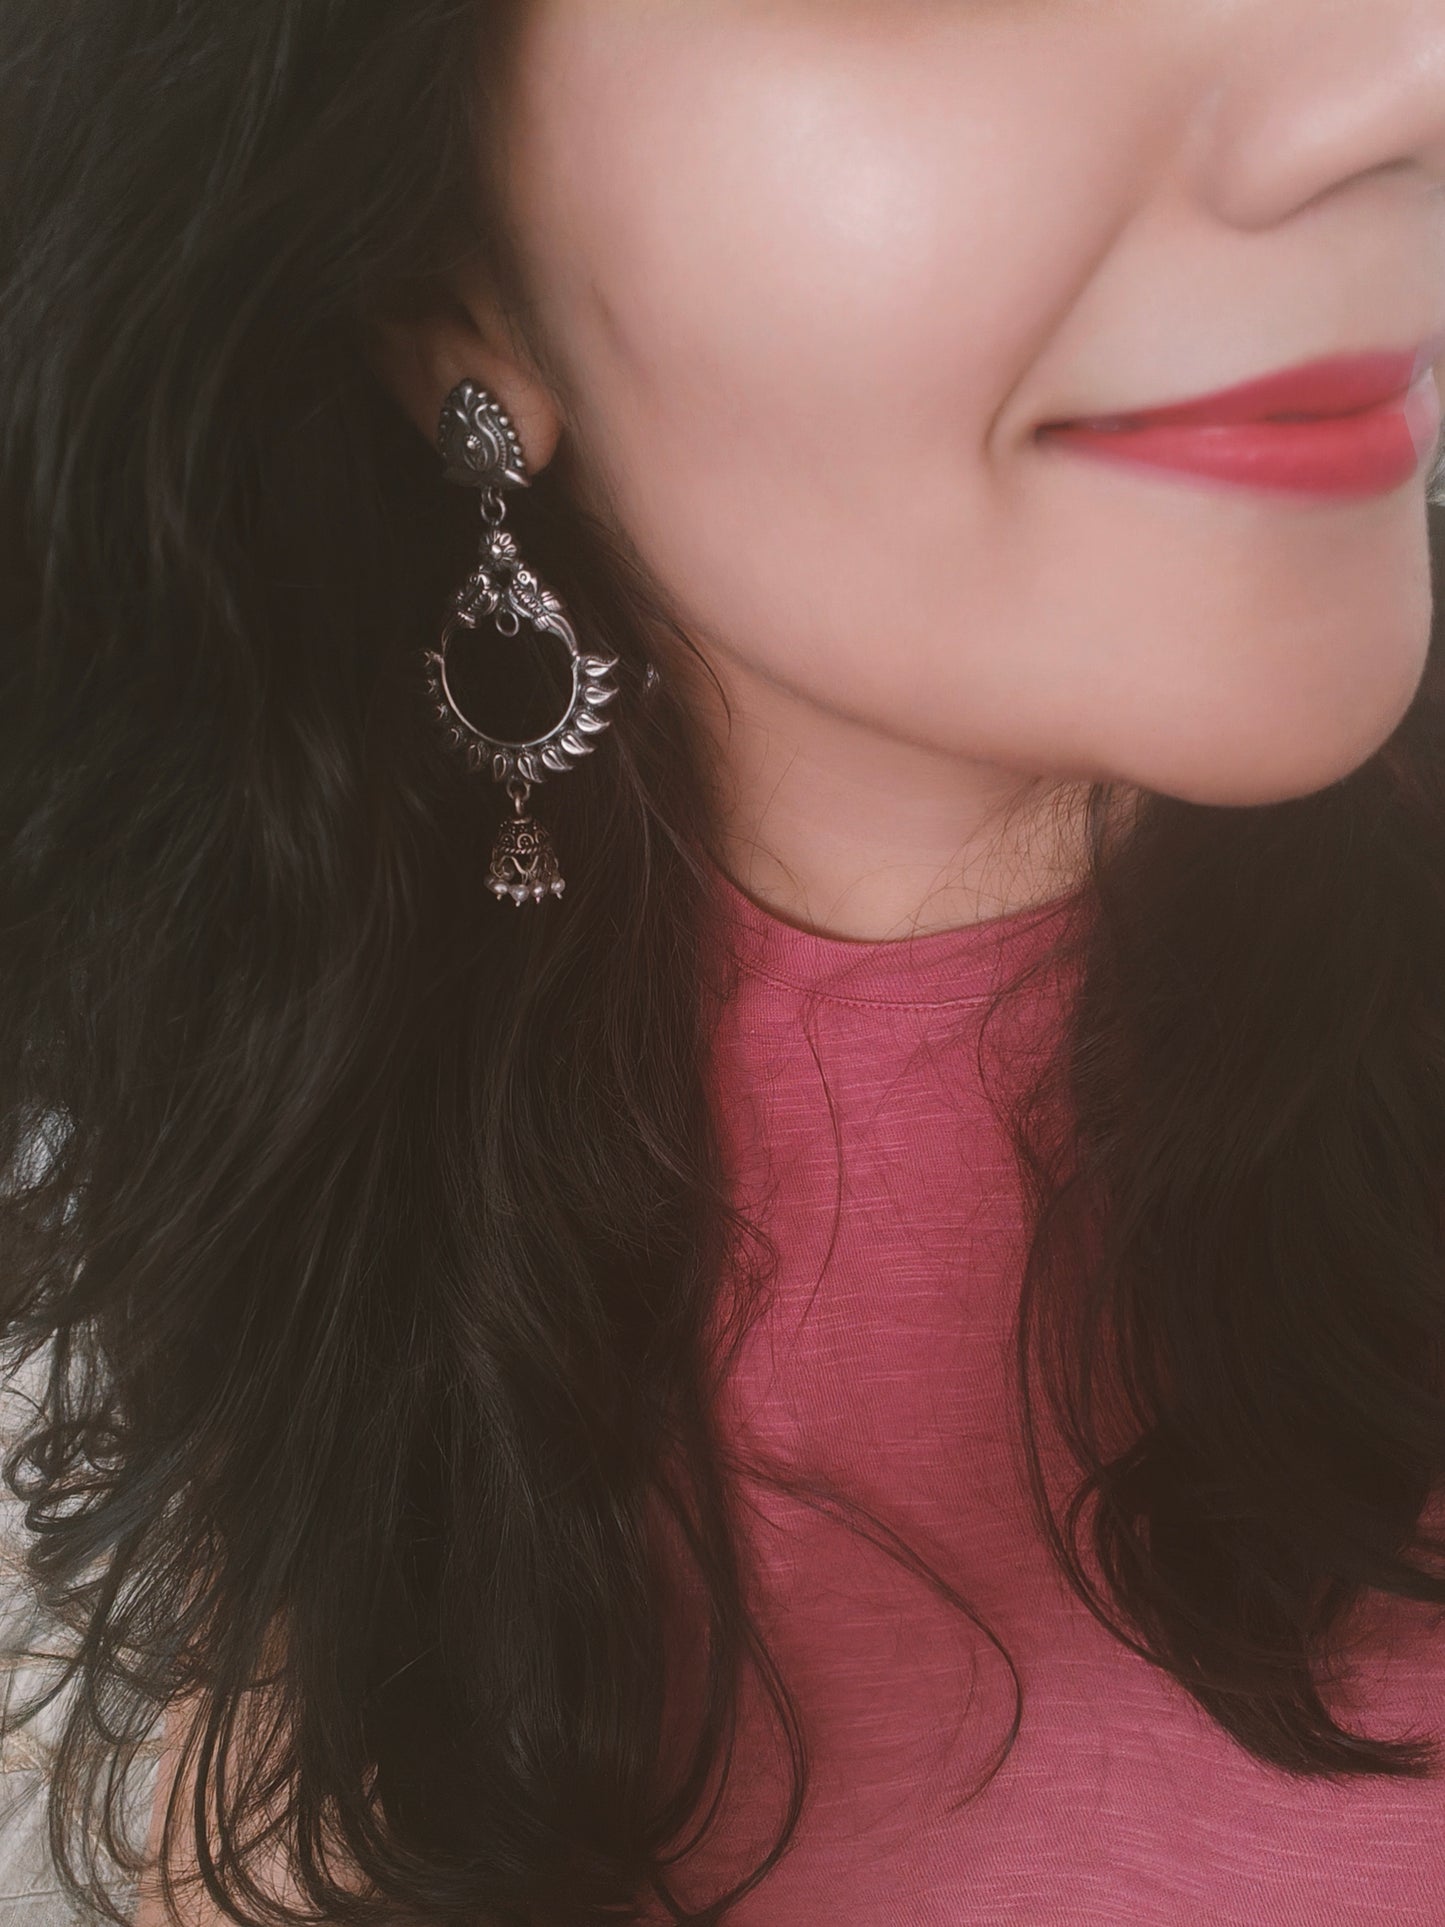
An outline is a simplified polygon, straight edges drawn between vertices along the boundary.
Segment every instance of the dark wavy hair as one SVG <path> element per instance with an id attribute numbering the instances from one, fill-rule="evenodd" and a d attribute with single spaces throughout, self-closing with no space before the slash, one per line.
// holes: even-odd
<path id="1" fill-rule="evenodd" d="M 755 1621 L 738 1523 L 742 1481 L 765 1477 L 873 1539 L 971 1618 L 969 1603 L 850 1495 L 737 1461 L 712 1426 L 715 1389 L 769 1281 L 768 1242 L 732 1204 L 707 1093 L 710 1029 L 727 986 L 709 886 L 713 808 L 679 675 L 642 700 L 642 668 L 700 657 L 616 529 L 584 508 L 569 444 L 511 512 L 521 547 L 623 679 L 611 734 L 545 800 L 570 883 L 561 903 L 518 913 L 479 887 L 500 794 L 444 754 L 420 667 L 475 549 L 477 518 L 374 373 L 367 330 L 477 251 L 541 368 L 548 362 L 503 212 L 510 0 L 9 0 L 0 15 L 0 676 L 1 1323 L 10 1370 L 40 1365 L 30 1427 L 9 1444 L 5 1482 L 24 1506 L 27 1584 L 70 1640 L 48 1812 L 52 1854 L 75 1903 L 121 1921 L 102 1858 L 135 1872 L 118 1801 L 158 1720 L 183 1708 L 194 1794 L 170 1802 L 165 1856 L 185 1839 L 211 1898 L 240 1920 L 304 1921 L 256 1877 L 262 1849 L 279 1847 L 307 1904 L 338 1923 L 622 1922 L 659 1900 L 675 1918 L 720 1923 L 792 1839 L 807 1781 L 807 1733 Z M 1426 1775 L 1434 1743 L 1372 1739 L 1336 1723 L 1324 1694 L 1352 1607 L 1368 1590 L 1445 1605 L 1428 1508 L 1444 1455 L 1445 647 L 1437 637 L 1415 703 L 1389 743 L 1351 776 L 1308 798 L 1233 810 L 1144 796 L 1126 835 L 1110 835 L 1107 785 L 1088 793 L 1088 888 L 1057 952 L 1076 972 L 1056 1050 L 1008 1103 L 1032 1233 L 1018 1307 L 1016 1365 L 1039 1527 L 1080 1599 L 1261 1761 L 1292 1776 Z M 742 1669 L 761 1678 L 793 1764 L 774 1847 L 744 1883 L 687 1912 L 672 1870 L 727 1780 Z M 1078 1465 L 1065 1508 L 1048 1494 L 1034 1430 L 1044 1398 Z M 664 1748 L 666 1692 L 686 1671 L 699 1707 L 684 1750 Z M 517 704 L 541 698 L 511 657 Z"/>

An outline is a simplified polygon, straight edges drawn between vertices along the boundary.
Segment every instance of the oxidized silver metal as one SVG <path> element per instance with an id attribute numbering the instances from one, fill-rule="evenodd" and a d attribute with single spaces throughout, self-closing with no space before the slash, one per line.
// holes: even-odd
<path id="1" fill-rule="evenodd" d="M 437 439 L 447 477 L 482 490 L 483 538 L 478 562 L 456 595 L 437 649 L 426 651 L 426 672 L 439 720 L 452 719 L 446 734 L 474 770 L 488 769 L 496 782 L 506 784 L 517 810 L 516 820 L 505 823 L 494 852 L 489 887 L 520 902 L 560 894 L 563 887 L 545 830 L 521 813 L 529 786 L 541 783 L 549 773 L 566 772 L 592 751 L 610 719 L 602 712 L 618 693 L 609 678 L 618 658 L 582 652 L 560 599 L 522 563 L 512 536 L 501 528 L 503 487 L 530 486 L 519 438 L 502 406 L 469 380 L 453 389 L 443 408 Z M 541 736 L 521 741 L 498 739 L 479 728 L 459 707 L 448 680 L 446 653 L 459 633 L 477 628 L 485 617 L 505 636 L 515 637 L 525 621 L 538 637 L 552 637 L 566 645 L 571 659 L 572 691 L 565 715 Z"/>
<path id="2" fill-rule="evenodd" d="M 560 897 L 565 887 L 548 830 L 524 812 L 526 784 L 520 781 L 509 787 L 517 814 L 503 824 L 492 852 L 487 885 L 496 897 L 510 896 L 517 904 L 527 900 L 540 901 L 549 894 Z"/>
<path id="3" fill-rule="evenodd" d="M 443 406 L 438 433 L 438 447 L 443 459 L 445 479 L 493 492 L 504 486 L 530 487 L 524 454 L 515 427 L 505 410 L 485 389 L 467 379 L 462 381 L 449 393 Z"/>
<path id="4" fill-rule="evenodd" d="M 595 748 L 595 740 L 610 724 L 602 709 L 619 693 L 608 679 L 618 660 L 582 652 L 559 599 L 521 565 L 511 536 L 495 525 L 488 528 L 480 560 L 459 592 L 437 649 L 426 652 L 428 678 L 440 720 L 454 718 L 447 735 L 464 752 L 471 769 L 489 767 L 494 780 L 503 784 L 519 776 L 533 785 L 543 782 L 548 774 L 568 771 Z M 563 718 L 541 736 L 520 741 L 495 738 L 479 728 L 459 707 L 447 677 L 447 651 L 462 629 L 475 630 L 483 616 L 490 616 L 501 634 L 515 637 L 523 620 L 539 635 L 553 636 L 565 644 L 571 656 L 572 692 Z"/>

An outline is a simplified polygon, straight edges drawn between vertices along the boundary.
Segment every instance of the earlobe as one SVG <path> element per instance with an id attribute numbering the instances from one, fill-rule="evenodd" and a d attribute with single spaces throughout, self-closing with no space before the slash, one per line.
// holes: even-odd
<path id="1" fill-rule="evenodd" d="M 419 314 L 371 316 L 366 325 L 365 350 L 370 365 L 429 444 L 434 446 L 444 401 L 460 381 L 468 378 L 497 397 L 512 420 L 523 448 L 529 472 L 536 474 L 552 460 L 561 432 L 560 410 L 538 378 L 514 357 L 490 344 L 463 310 Z"/>

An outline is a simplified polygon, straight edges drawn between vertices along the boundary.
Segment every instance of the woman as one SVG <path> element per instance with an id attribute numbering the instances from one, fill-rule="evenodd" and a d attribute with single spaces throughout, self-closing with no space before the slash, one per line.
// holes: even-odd
<path id="1" fill-rule="evenodd" d="M 5 1325 L 13 1361 L 49 1360 L 33 1422 L 9 1456 L 39 1595 L 71 1632 L 75 1690 L 48 1795 L 74 1898 L 145 1869 L 141 1918 L 509 1923 L 680 1919 L 755 1924 L 1431 1921 L 1445 1913 L 1438 1760 L 1445 1289 L 1445 729 L 1426 517 L 1445 351 L 1445 7 L 1403 0 L 991 4 L 989 0 L 410 0 L 13 1 L 4 16 L 5 264 Z M 104 1833 L 126 1772 L 165 1719 L 149 1840 Z"/>

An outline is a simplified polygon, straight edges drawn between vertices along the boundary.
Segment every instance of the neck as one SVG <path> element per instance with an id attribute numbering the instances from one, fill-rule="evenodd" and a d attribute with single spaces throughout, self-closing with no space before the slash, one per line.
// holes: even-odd
<path id="1" fill-rule="evenodd" d="M 899 739 L 798 696 L 730 658 L 711 660 L 726 697 L 726 712 L 713 689 L 704 717 L 720 831 L 720 865 L 742 891 L 782 919 L 822 934 L 871 941 L 957 928 L 1049 901 L 1075 888 L 1085 872 L 1080 812 L 1088 783 L 1003 768 Z"/>

